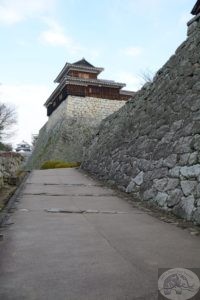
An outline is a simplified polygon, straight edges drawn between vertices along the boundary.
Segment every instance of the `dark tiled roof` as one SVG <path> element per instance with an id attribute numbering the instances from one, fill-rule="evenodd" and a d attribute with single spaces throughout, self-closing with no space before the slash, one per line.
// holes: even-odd
<path id="1" fill-rule="evenodd" d="M 76 83 L 80 84 L 84 83 L 90 85 L 88 84 L 103 85 L 112 87 L 116 87 L 121 88 L 127 85 L 123 83 L 119 83 L 112 80 L 96 79 L 88 79 L 76 77 L 66 76 L 63 78 L 69 83 Z"/>
<path id="2" fill-rule="evenodd" d="M 200 12 L 200 0 L 198 0 L 193 8 L 191 12 L 191 14 L 196 15 Z"/>
<path id="3" fill-rule="evenodd" d="M 86 62 L 85 58 L 82 59 L 72 64 L 73 65 L 83 66 L 95 68 L 94 66 L 87 61 Z"/>
<path id="4" fill-rule="evenodd" d="M 133 96 L 135 95 L 135 92 L 133 91 L 124 90 L 120 90 L 120 94 L 122 95 L 126 95 Z"/>
<path id="5" fill-rule="evenodd" d="M 88 71 L 92 73 L 98 74 L 100 73 L 105 69 L 101 68 L 95 67 L 88 62 L 83 58 L 83 59 L 72 64 L 70 63 L 66 63 L 65 65 L 54 81 L 58 83 L 69 69 L 73 69 L 83 71 Z"/>

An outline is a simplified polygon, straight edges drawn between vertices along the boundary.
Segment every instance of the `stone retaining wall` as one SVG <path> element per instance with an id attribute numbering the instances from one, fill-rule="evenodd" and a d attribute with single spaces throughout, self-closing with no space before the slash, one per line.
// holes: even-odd
<path id="1" fill-rule="evenodd" d="M 39 168 L 44 161 L 51 160 L 78 161 L 82 161 L 83 152 L 91 138 L 96 131 L 102 119 L 103 119 L 123 106 L 127 102 L 125 101 L 112 100 L 89 97 L 82 97 L 68 96 L 51 115 L 48 121 L 40 131 L 36 146 L 31 157 L 29 158 L 27 166 L 28 169 Z"/>
<path id="2" fill-rule="evenodd" d="M 200 25 L 199 16 L 193 20 L 188 29 L 188 39 L 180 45 L 176 52 L 156 75 L 152 83 L 146 85 L 123 107 L 117 112 L 110 116 L 101 123 L 99 131 L 93 140 L 85 155 L 85 160 L 82 167 L 102 178 L 111 180 L 117 184 L 119 188 L 138 197 L 143 201 L 149 201 L 156 204 L 165 210 L 171 211 L 175 214 L 200 225 Z"/>
<path id="3" fill-rule="evenodd" d="M 23 160 L 23 157 L 20 155 L 16 153 L 12 152 L 0 152 L 0 187 L 4 186 L 4 184 L 8 182 L 10 178 L 12 178 L 16 176 L 19 170 Z"/>
<path id="4" fill-rule="evenodd" d="M 78 120 L 83 119 L 85 123 L 89 123 L 90 121 L 95 125 L 99 124 L 101 120 L 102 120 L 123 106 L 127 101 L 112 100 L 90 97 L 86 97 L 68 96 L 50 116 L 46 126 L 47 130 L 51 130 L 56 124 L 58 122 L 64 118 L 68 119 L 73 118 Z"/>

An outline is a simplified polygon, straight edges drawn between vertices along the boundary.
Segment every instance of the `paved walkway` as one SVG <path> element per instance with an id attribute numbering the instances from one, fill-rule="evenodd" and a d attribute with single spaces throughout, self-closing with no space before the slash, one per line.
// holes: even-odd
<path id="1" fill-rule="evenodd" d="M 35 171 L 29 176 L 25 187 L 18 199 L 17 210 L 12 214 L 11 225 L 3 229 L 4 240 L 0 242 L 0 299 L 7 300 L 103 300 L 156 299 L 157 277 L 158 268 L 191 267 L 200 267 L 200 238 L 189 234 L 189 232 L 163 222 L 148 215 L 144 212 L 134 208 L 125 200 L 118 197 L 113 190 L 106 188 L 75 169 L 61 169 L 59 170 Z"/>

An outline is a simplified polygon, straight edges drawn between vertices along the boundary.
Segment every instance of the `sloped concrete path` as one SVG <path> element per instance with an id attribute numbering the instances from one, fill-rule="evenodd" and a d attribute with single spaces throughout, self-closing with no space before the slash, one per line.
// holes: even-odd
<path id="1" fill-rule="evenodd" d="M 25 188 L 18 199 L 17 210 L 12 214 L 11 225 L 3 229 L 4 240 L 0 242 L 0 299 L 5 300 L 94 300 L 157 299 L 157 276 L 158 268 L 191 267 L 200 268 L 200 237 L 191 236 L 188 232 L 154 218 L 141 211 L 134 208 L 125 200 L 118 197 L 113 190 L 103 187 L 76 169 L 63 169 L 61 170 L 35 171 L 29 176 Z"/>

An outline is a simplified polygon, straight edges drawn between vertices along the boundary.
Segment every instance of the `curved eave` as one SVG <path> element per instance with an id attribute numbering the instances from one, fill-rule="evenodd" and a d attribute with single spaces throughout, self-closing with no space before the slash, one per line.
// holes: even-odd
<path id="1" fill-rule="evenodd" d="M 121 95 L 132 96 L 133 97 L 136 93 L 137 92 L 125 90 L 121 90 L 120 93 Z"/>
<path id="2" fill-rule="evenodd" d="M 64 81 L 60 83 L 52 93 L 49 97 L 44 104 L 45 108 L 46 107 L 49 105 L 47 104 L 51 104 L 51 103 L 54 99 L 57 94 L 62 91 L 63 87 L 65 86 L 65 82 Z"/>
<path id="3" fill-rule="evenodd" d="M 84 71 L 96 74 L 100 74 L 104 69 L 105 68 L 96 68 L 84 66 L 69 64 L 67 63 L 58 75 L 54 81 L 56 83 L 60 82 L 60 80 L 61 80 L 65 73 L 71 70 L 77 70 Z"/>
<path id="4" fill-rule="evenodd" d="M 126 84 L 125 83 L 121 83 L 110 80 L 96 79 L 87 79 L 75 77 L 65 76 L 64 78 L 66 81 L 66 83 L 82 85 L 83 84 L 91 85 L 106 86 L 116 88 L 120 88 L 120 89 L 126 86 Z"/>
<path id="5" fill-rule="evenodd" d="M 78 78 L 67 76 L 65 77 L 64 77 L 62 82 L 60 83 L 47 100 L 44 104 L 45 107 L 47 107 L 54 99 L 57 94 L 62 91 L 63 87 L 67 85 L 68 84 L 84 86 L 93 85 L 103 87 L 107 87 L 116 88 L 120 89 L 126 86 L 126 84 L 113 81 L 109 80 L 103 80 L 99 79 L 95 80 L 91 79 L 90 80 L 86 79 Z"/>
<path id="6" fill-rule="evenodd" d="M 196 15 L 200 12 L 200 0 L 198 0 L 193 8 L 191 12 L 191 14 Z"/>

